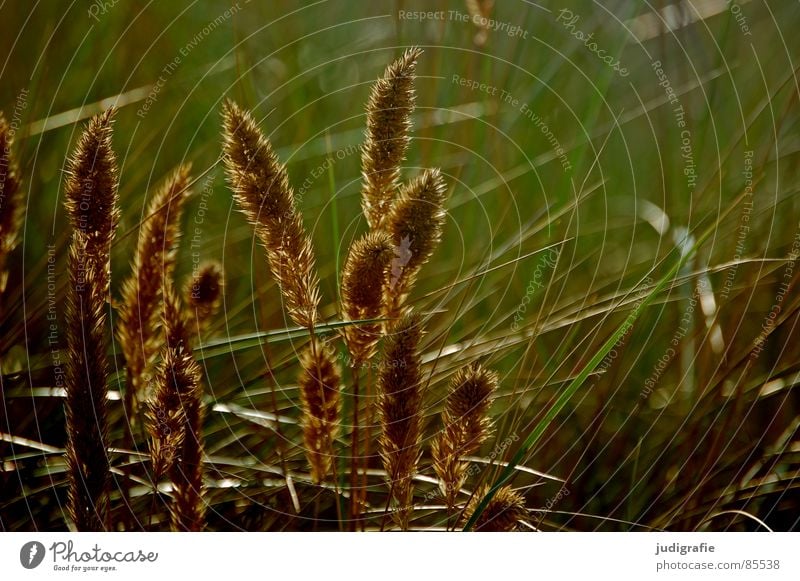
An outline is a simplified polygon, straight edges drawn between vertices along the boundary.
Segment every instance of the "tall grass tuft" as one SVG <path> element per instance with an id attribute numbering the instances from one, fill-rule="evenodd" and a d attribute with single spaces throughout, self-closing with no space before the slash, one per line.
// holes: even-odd
<path id="1" fill-rule="evenodd" d="M 450 389 L 442 415 L 443 429 L 434 440 L 432 445 L 433 467 L 440 481 L 440 486 L 449 509 L 455 508 L 455 500 L 465 481 L 468 463 L 461 461 L 462 457 L 475 452 L 490 435 L 491 421 L 487 413 L 499 384 L 498 374 L 476 363 L 455 372 L 450 383 Z"/>
<path id="2" fill-rule="evenodd" d="M 106 326 L 110 276 L 110 246 L 119 220 L 116 159 L 111 146 L 113 108 L 90 121 L 68 163 L 65 190 L 65 206 L 73 229 L 68 261 L 69 281 L 67 300 L 67 354 L 65 368 L 67 446 L 66 451 L 69 487 L 68 510 L 76 528 L 81 531 L 102 531 L 105 527 L 108 508 L 109 460 L 107 453 L 108 430 L 106 408 L 107 386 L 109 371 L 107 358 L 108 342 Z"/>
<path id="3" fill-rule="evenodd" d="M 421 379 L 421 362 L 419 347 L 422 332 L 420 316 L 409 314 L 399 320 L 387 338 L 379 380 L 378 403 L 381 427 L 380 452 L 387 475 L 391 498 L 395 504 L 393 517 L 400 530 L 407 530 L 413 502 L 413 490 L 412 481 L 419 460 L 422 423 L 423 386 Z"/>
<path id="4" fill-rule="evenodd" d="M 301 327 L 312 328 L 318 319 L 319 287 L 312 244 L 305 230 L 301 216 L 295 205 L 294 195 L 285 168 L 279 161 L 271 145 L 250 114 L 231 101 L 226 101 L 223 112 L 224 130 L 224 158 L 228 179 L 239 207 L 265 247 L 271 271 L 278 283 L 286 302 L 286 308 L 293 321 Z"/>
<path id="5" fill-rule="evenodd" d="M 339 417 L 341 404 L 339 388 L 340 374 L 335 358 L 333 349 L 315 337 L 300 356 L 301 372 L 299 381 L 303 412 L 303 424 L 305 451 L 311 470 L 312 480 L 316 483 L 322 483 L 328 474 L 332 474 L 332 468 L 335 457 L 333 447 L 339 427 Z"/>
<path id="6" fill-rule="evenodd" d="M 4 292 L 7 284 L 8 274 L 6 267 L 7 258 L 16 246 L 18 242 L 18 235 L 23 216 L 22 192 L 17 165 L 12 154 L 13 135 L 1 111 L 0 113 L 0 293 Z"/>
<path id="7" fill-rule="evenodd" d="M 386 220 L 386 229 L 390 234 L 398 256 L 393 262 L 390 283 L 387 288 L 385 316 L 394 320 L 403 314 L 403 306 L 421 268 L 430 258 L 440 242 L 446 216 L 444 207 L 448 190 L 438 169 L 429 169 L 403 186 Z"/>
<path id="8" fill-rule="evenodd" d="M 160 187 L 148 206 L 139 237 L 134 259 L 132 273 L 123 284 L 118 337 L 126 362 L 126 383 L 125 402 L 130 421 L 135 418 L 138 403 L 145 394 L 147 379 L 161 344 L 161 338 L 158 328 L 162 313 L 163 281 L 172 279 L 175 266 L 180 229 L 180 220 L 185 202 L 190 193 L 190 165 L 182 165 L 170 175 Z"/>
<path id="9" fill-rule="evenodd" d="M 482 532 L 511 532 L 520 529 L 520 521 L 524 521 L 528 515 L 524 499 L 521 495 L 517 493 L 509 486 L 499 488 L 483 510 L 470 530 Z M 490 487 L 485 486 L 476 493 L 466 507 L 463 517 L 464 522 L 469 521 L 483 498 L 487 496 Z"/>
<path id="10" fill-rule="evenodd" d="M 164 292 L 164 335 L 165 341 L 162 362 L 159 369 L 156 393 L 150 407 L 149 422 L 152 440 L 151 449 L 154 477 L 156 481 L 167 472 L 170 477 L 173 491 L 172 516 L 172 529 L 180 531 L 198 531 L 203 529 L 205 524 L 205 507 L 203 498 L 202 463 L 202 395 L 201 370 L 195 359 L 190 346 L 181 303 L 171 284 L 166 282 Z"/>
<path id="11" fill-rule="evenodd" d="M 409 133 L 411 126 L 410 117 L 415 105 L 414 79 L 417 59 L 423 52 L 417 47 L 408 49 L 399 59 L 387 67 L 383 77 L 377 81 L 373 87 L 367 106 L 367 126 L 364 144 L 362 148 L 362 207 L 368 223 L 372 229 L 380 229 L 396 195 L 400 177 L 400 167 L 410 142 Z"/>

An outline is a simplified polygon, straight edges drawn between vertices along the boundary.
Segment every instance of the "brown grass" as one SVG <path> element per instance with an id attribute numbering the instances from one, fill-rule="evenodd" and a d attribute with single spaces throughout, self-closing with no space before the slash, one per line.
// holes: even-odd
<path id="1" fill-rule="evenodd" d="M 525 520 L 528 514 L 523 497 L 517 493 L 509 486 L 504 486 L 499 489 L 488 503 L 471 530 L 482 532 L 510 532 L 519 530 L 521 521 Z M 469 521 L 481 501 L 489 493 L 489 487 L 485 486 L 476 493 L 468 504 L 464 512 L 463 519 L 464 524 Z"/>
<path id="2" fill-rule="evenodd" d="M 420 318 L 417 314 L 408 314 L 400 320 L 387 338 L 379 381 L 378 403 L 382 432 L 380 437 L 381 455 L 387 475 L 391 498 L 395 504 L 393 518 L 401 530 L 407 530 L 413 502 L 413 479 L 421 450 L 423 387 L 421 379 L 421 364 L 419 345 L 422 334 Z"/>
<path id="3" fill-rule="evenodd" d="M 11 253 L 18 243 L 18 235 L 23 216 L 22 193 L 18 169 L 11 150 L 13 143 L 13 135 L 4 117 L 0 111 L 0 294 L 4 291 L 7 285 L 8 275 L 6 268 L 7 257 Z"/>
<path id="4" fill-rule="evenodd" d="M 185 202 L 190 193 L 190 166 L 184 165 L 173 172 L 158 189 L 147 208 L 139 236 L 131 275 L 123 282 L 118 337 L 126 362 L 126 383 L 125 402 L 130 421 L 134 422 L 138 401 L 147 396 L 147 380 L 162 342 L 158 329 L 162 314 L 162 297 L 164 281 L 173 279 L 180 231 L 180 220 Z"/>
<path id="5" fill-rule="evenodd" d="M 68 510 L 76 528 L 81 531 L 99 531 L 105 529 L 108 506 L 109 460 L 107 453 L 108 435 L 106 405 L 108 375 L 106 315 L 110 277 L 110 245 L 118 223 L 116 158 L 111 147 L 111 128 L 113 109 L 91 119 L 68 163 L 65 191 L 65 204 L 73 229 L 68 268 L 70 277 L 67 299 L 67 354 L 65 371 L 67 442 L 66 454 L 69 480 Z"/>
<path id="6" fill-rule="evenodd" d="M 250 114 L 231 101 L 226 101 L 223 112 L 224 128 L 224 158 L 228 179 L 240 209 L 265 247 L 271 271 L 280 287 L 289 315 L 296 324 L 305 328 L 313 328 L 318 317 L 319 287 L 312 244 L 304 228 L 302 218 L 295 205 L 294 197 L 285 167 L 280 163 L 271 145 Z"/>
<path id="7" fill-rule="evenodd" d="M 341 403 L 339 389 L 340 375 L 333 349 L 315 337 L 299 358 L 302 369 L 299 381 L 303 413 L 303 424 L 305 451 L 311 470 L 312 480 L 316 483 L 322 483 L 328 475 L 333 475 L 332 468 L 335 457 L 333 446 L 338 431 Z"/>
<path id="8" fill-rule="evenodd" d="M 410 141 L 409 134 L 411 126 L 410 117 L 415 105 L 414 85 L 416 62 L 423 50 L 412 47 L 387 68 L 383 77 L 377 81 L 373 87 L 367 106 L 367 126 L 364 144 L 362 148 L 362 207 L 368 223 L 373 229 L 380 229 L 396 195 L 400 177 L 400 165 L 404 158 Z"/>
<path id="9" fill-rule="evenodd" d="M 488 410 L 492 401 L 492 396 L 500 383 L 497 374 L 475 362 L 453 374 L 450 384 L 450 389 L 442 416 L 443 429 L 434 440 L 432 445 L 433 467 L 440 480 L 440 486 L 449 509 L 454 508 L 457 495 L 465 482 L 468 464 L 460 459 L 476 451 L 490 435 L 491 420 L 488 416 Z"/>

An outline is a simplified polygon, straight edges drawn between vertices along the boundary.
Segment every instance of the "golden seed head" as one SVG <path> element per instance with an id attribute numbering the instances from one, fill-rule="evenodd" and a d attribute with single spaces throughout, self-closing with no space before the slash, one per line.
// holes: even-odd
<path id="1" fill-rule="evenodd" d="M 313 248 L 304 228 L 302 219 L 294 204 L 294 197 L 285 167 L 280 163 L 272 147 L 250 114 L 231 101 L 226 101 L 223 111 L 224 158 L 228 179 L 240 209 L 265 247 L 271 271 L 276 280 L 285 299 L 287 311 L 296 324 L 309 328 L 316 323 L 319 298 L 318 279 L 315 270 Z"/>
<path id="2" fill-rule="evenodd" d="M 317 483 L 321 482 L 330 474 L 334 456 L 332 445 L 338 432 L 341 406 L 339 389 L 340 374 L 332 348 L 316 338 L 312 338 L 312 342 L 302 353 L 300 359 L 302 370 L 299 381 L 303 411 L 303 420 L 305 452 L 311 467 L 312 480 Z"/>
<path id="3" fill-rule="evenodd" d="M 415 105 L 414 85 L 416 62 L 423 50 L 415 47 L 409 49 L 398 59 L 387 67 L 383 77 L 377 81 L 373 87 L 367 106 L 367 128 L 362 153 L 362 205 L 368 224 L 375 229 L 380 228 L 396 194 L 400 173 L 400 165 L 403 160 L 410 141 L 409 134 L 411 126 L 410 117 Z"/>
<path id="4" fill-rule="evenodd" d="M 476 521 L 472 530 L 486 532 L 510 532 L 518 530 L 520 521 L 525 519 L 527 515 L 524 498 L 513 490 L 509 485 L 499 488 Z M 465 509 L 463 517 L 464 522 L 468 522 L 471 518 L 481 501 L 489 492 L 489 486 L 485 486 L 475 494 Z"/>

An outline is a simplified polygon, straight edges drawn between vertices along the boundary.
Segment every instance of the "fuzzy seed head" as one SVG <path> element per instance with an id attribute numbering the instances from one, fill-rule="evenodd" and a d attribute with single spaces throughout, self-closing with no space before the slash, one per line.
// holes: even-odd
<path id="1" fill-rule="evenodd" d="M 252 116 L 229 100 L 224 106 L 223 117 L 224 158 L 228 180 L 240 209 L 265 247 L 271 271 L 277 281 L 286 302 L 287 311 L 296 324 L 308 328 L 313 326 L 318 316 L 319 291 L 312 245 L 303 225 L 302 219 L 294 204 L 294 197 L 285 167 L 280 163 L 270 143 L 262 133 Z"/>
<path id="2" fill-rule="evenodd" d="M 527 515 L 524 498 L 513 490 L 510 486 L 504 486 L 498 490 L 486 506 L 474 525 L 474 530 L 484 532 L 510 532 L 518 530 L 520 521 L 525 519 Z M 489 486 L 485 486 L 475 494 L 465 509 L 463 519 L 465 523 L 469 521 L 483 498 L 489 493 Z"/>
<path id="3" fill-rule="evenodd" d="M 423 50 L 415 47 L 407 50 L 400 58 L 387 67 L 383 77 L 377 81 L 373 87 L 367 106 L 367 128 L 362 153 L 362 205 L 368 224 L 374 229 L 379 229 L 395 197 L 400 175 L 400 165 L 403 160 L 410 141 L 409 134 L 411 126 L 410 117 L 415 105 L 414 85 L 416 62 Z"/>
<path id="4" fill-rule="evenodd" d="M 353 243 L 345 263 L 342 278 L 342 301 L 345 320 L 353 321 L 358 320 L 379 318 L 382 313 L 384 293 L 387 285 L 390 265 L 394 255 L 390 237 L 384 232 L 371 232 Z M 381 334 L 381 325 L 377 323 L 366 323 L 345 327 L 344 334 L 351 356 L 355 362 L 360 363 L 372 357 Z"/>
<path id="5" fill-rule="evenodd" d="M 312 478 L 315 483 L 321 483 L 330 474 L 334 458 L 333 445 L 339 429 L 341 408 L 340 391 L 340 374 L 332 348 L 314 337 L 311 344 L 302 352 L 300 359 L 302 370 L 299 381 L 302 403 L 305 452 L 310 465 Z"/>

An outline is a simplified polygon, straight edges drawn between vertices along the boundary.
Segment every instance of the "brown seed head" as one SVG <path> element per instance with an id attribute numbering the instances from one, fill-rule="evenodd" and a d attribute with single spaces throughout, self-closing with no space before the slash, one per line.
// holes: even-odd
<path id="1" fill-rule="evenodd" d="M 380 437 L 381 455 L 387 475 L 392 496 L 396 505 L 393 516 L 400 529 L 407 529 L 413 501 L 412 479 L 419 459 L 422 421 L 422 405 L 423 401 L 419 344 L 422 333 L 420 318 L 414 314 L 409 314 L 400 319 L 387 339 L 379 381 L 379 397 L 378 402 L 382 432 Z"/>
<path id="2" fill-rule="evenodd" d="M 303 421 L 305 452 L 310 465 L 312 478 L 315 483 L 320 483 L 330 474 L 334 458 L 332 445 L 338 432 L 341 405 L 339 387 L 340 375 L 332 349 L 317 338 L 313 338 L 311 343 L 302 353 L 300 359 L 302 370 L 299 381 L 303 411 Z"/>
<path id="3" fill-rule="evenodd" d="M 185 203 L 190 194 L 190 165 L 183 165 L 171 174 L 158 189 L 147 208 L 140 231 L 131 274 L 122 284 L 122 305 L 120 311 L 119 341 L 126 360 L 127 387 L 130 391 L 127 400 L 129 407 L 133 408 L 136 398 L 140 398 L 145 390 L 144 375 L 151 366 L 162 342 L 158 332 L 161 316 L 161 305 L 164 282 L 172 280 L 180 235 L 180 221 Z"/>
<path id="4" fill-rule="evenodd" d="M 221 306 L 224 281 L 222 266 L 219 262 L 213 261 L 201 265 L 187 284 L 184 293 L 187 300 L 190 320 L 195 323 L 188 325 L 192 331 L 205 329 L 213 316 Z"/>
<path id="5" fill-rule="evenodd" d="M 385 225 L 396 248 L 400 249 L 399 255 L 392 264 L 392 281 L 387 291 L 387 301 L 386 316 L 390 318 L 398 318 L 402 312 L 402 307 L 420 269 L 429 259 L 440 242 L 446 216 L 444 206 L 446 199 L 446 186 L 438 168 L 425 171 L 403 187 L 388 216 Z"/>
<path id="6" fill-rule="evenodd" d="M 111 144 L 113 117 L 115 110 L 113 106 L 103 113 L 93 117 L 82 134 L 77 146 L 67 165 L 67 176 L 65 190 L 65 206 L 73 228 L 82 232 L 87 238 L 87 257 L 108 252 L 119 218 L 117 186 L 118 173 L 116 159 Z"/>
<path id="7" fill-rule="evenodd" d="M 474 531 L 491 532 L 510 532 L 518 530 L 520 521 L 525 519 L 527 515 L 524 498 L 512 490 L 510 486 L 500 488 L 486 506 L 474 525 Z M 464 511 L 463 522 L 468 522 L 483 498 L 488 494 L 489 486 L 485 486 L 475 494 Z"/>
<path id="8" fill-rule="evenodd" d="M 226 101 L 223 112 L 224 130 L 224 158 L 228 179 L 239 207 L 266 248 L 270 268 L 282 291 L 289 314 L 296 324 L 305 327 L 312 327 L 316 321 L 319 298 L 318 279 L 315 271 L 313 249 L 309 238 L 305 231 L 301 217 L 294 204 L 294 197 L 285 168 L 279 161 L 271 145 L 249 113 L 240 108 L 234 102 Z"/>
<path id="9" fill-rule="evenodd" d="M 455 498 L 465 481 L 468 464 L 459 460 L 461 457 L 474 453 L 490 434 L 491 421 L 487 414 L 491 403 L 492 397 L 498 386 L 499 380 L 496 373 L 483 367 L 477 363 L 473 363 L 455 373 L 450 383 L 450 390 L 442 416 L 444 427 L 435 439 L 432 446 L 433 464 L 448 506 L 455 507 Z"/>
<path id="10" fill-rule="evenodd" d="M 362 207 L 368 223 L 374 229 L 380 228 L 396 194 L 400 173 L 400 165 L 404 158 L 410 139 L 408 134 L 411 127 L 410 117 L 415 105 L 414 85 L 416 62 L 423 50 L 415 47 L 407 50 L 403 56 L 387 67 L 383 77 L 377 81 L 373 87 L 367 106 L 367 128 L 362 153 Z"/>
<path id="11" fill-rule="evenodd" d="M 342 303 L 345 320 L 350 321 L 379 318 L 384 304 L 384 293 L 388 282 L 389 268 L 394 255 L 391 240 L 387 234 L 382 232 L 372 232 L 353 242 L 346 260 L 342 276 Z M 345 327 L 344 337 L 356 366 L 372 357 L 381 334 L 381 325 L 377 323 L 366 323 Z"/>

